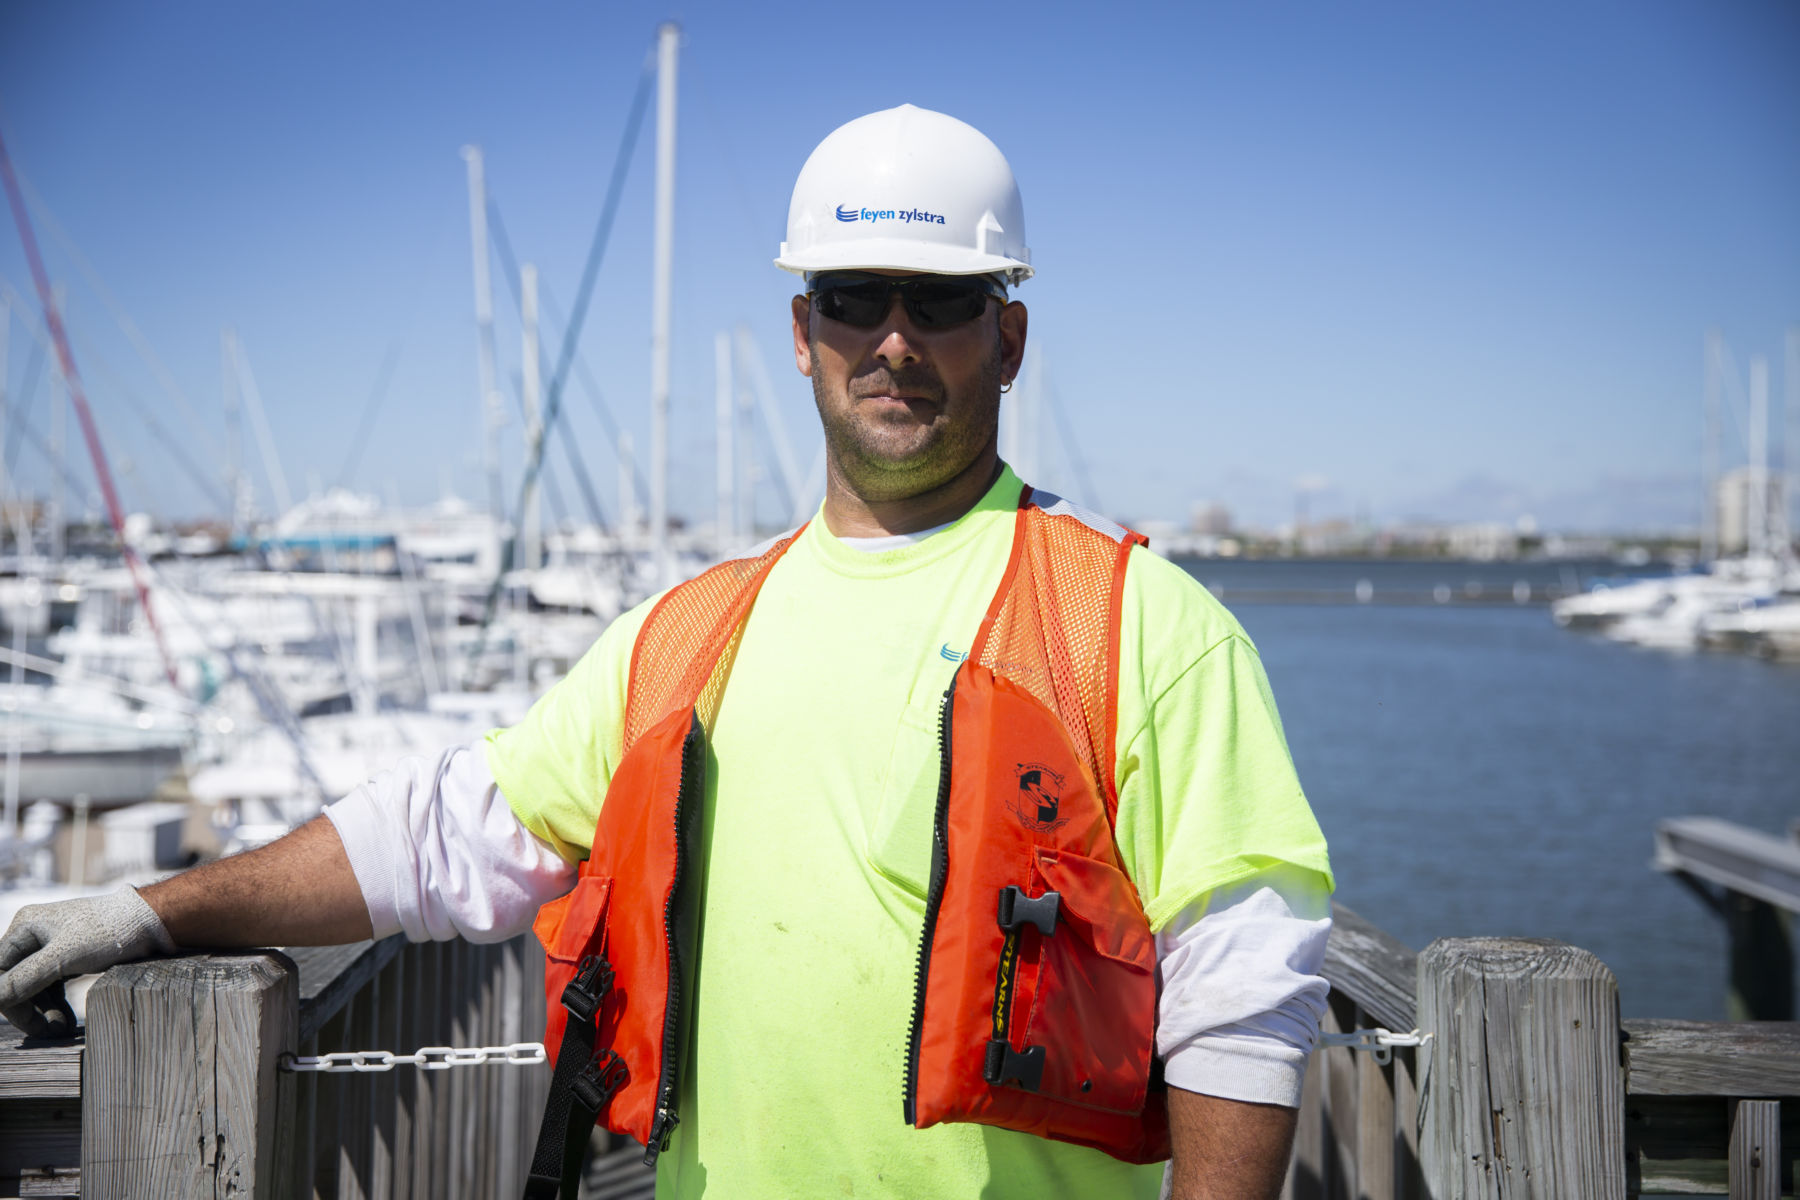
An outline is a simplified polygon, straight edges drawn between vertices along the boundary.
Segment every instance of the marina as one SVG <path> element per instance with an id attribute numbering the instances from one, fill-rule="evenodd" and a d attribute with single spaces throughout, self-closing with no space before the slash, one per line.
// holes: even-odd
<path id="1" fill-rule="evenodd" d="M 1293 522 L 1255 530 L 1175 526 L 1151 541 L 1240 621 L 1267 672 L 1286 740 L 1337 873 L 1324 1036 L 1311 1058 L 1284 1200 L 1501 1196 L 1793 1195 L 1800 1134 L 1800 985 L 1790 928 L 1800 905 L 1800 582 L 1783 420 L 1800 432 L 1800 328 L 1786 333 L 1782 401 L 1759 354 L 1742 376 L 1720 334 L 1705 333 L 1700 529 L 1651 536 L 1541 535 L 1535 520 L 1426 523 L 1411 541 L 1357 518 L 1308 522 L 1307 505 L 1331 490 L 1321 475 L 1293 482 Z M 497 195 L 514 180 L 474 141 L 440 154 L 457 207 L 456 296 L 467 311 L 454 447 L 436 500 L 405 503 L 381 470 L 356 470 L 372 430 L 403 338 L 396 334 L 335 481 L 314 472 L 294 487 L 243 338 L 218 328 L 219 413 L 201 418 L 72 242 L 65 253 L 165 394 L 148 426 L 169 458 L 153 467 L 117 451 L 118 408 L 90 411 L 81 382 L 98 310 L 42 270 L 32 222 L 62 235 L 48 196 L 10 192 L 38 292 L 0 286 L 0 931 L 26 904 L 107 893 L 276 841 L 386 769 L 517 723 L 625 611 L 821 511 L 826 449 L 788 435 L 768 334 L 708 307 L 704 388 L 677 379 L 676 196 L 682 31 L 661 25 L 602 150 L 579 285 L 563 298 L 513 246 Z M 494 943 L 382 941 L 152 958 L 68 981 L 77 1036 L 29 1039 L 0 1021 L 0 1196 L 498 1197 L 518 1192 L 547 1095 L 543 947 L 531 933 Z M 1035 346 L 1000 419 L 999 453 L 1028 480 L 1087 494 L 1095 417 L 1072 428 Z M 582 340 L 601 274 L 647 316 L 644 388 Z M 596 1133 L 580 1196 L 648 1200 L 655 1188 L 636 1143 Z M 215 508 L 189 521 L 129 510 L 116 485 L 181 472 Z M 941 215 L 847 196 L 835 220 L 942 225 Z M 606 399 L 616 391 L 648 400 L 637 442 Z M 614 280 L 616 258 L 642 252 L 649 288 Z M 1739 430 L 1743 465 L 1724 465 L 1727 423 Z M 573 409 L 605 436 L 577 437 Z"/>

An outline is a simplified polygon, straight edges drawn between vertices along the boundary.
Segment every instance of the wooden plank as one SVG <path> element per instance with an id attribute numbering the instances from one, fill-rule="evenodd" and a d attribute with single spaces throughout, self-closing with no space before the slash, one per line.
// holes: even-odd
<path id="1" fill-rule="evenodd" d="M 81 1092 L 81 1070 L 84 1039 L 80 1036 L 62 1041 L 28 1039 L 9 1023 L 0 1020 L 0 1101 L 48 1099 L 79 1099 Z"/>
<path id="2" fill-rule="evenodd" d="M 1331 1200 L 1351 1200 L 1356 1195 L 1358 1167 L 1357 1156 L 1357 1052 L 1347 1047 L 1330 1047 L 1314 1054 L 1324 1068 L 1324 1148 L 1328 1163 L 1325 1174 L 1326 1196 Z M 1355 1028 L 1355 1006 L 1345 995 L 1335 993 L 1329 997 L 1323 1029 L 1334 1033 L 1349 1032 Z"/>
<path id="3" fill-rule="evenodd" d="M 312 1195 L 315 1128 L 320 1074 L 308 1073 L 287 1073 L 284 1085 L 291 1079 L 291 1088 L 280 1093 L 287 1099 L 279 1110 L 283 1114 L 277 1140 L 277 1169 L 283 1182 L 283 1189 L 278 1193 L 283 1200 L 308 1200 Z M 318 1055 L 318 1045 L 316 1038 L 300 1043 L 297 1053 L 309 1057 Z"/>
<path id="4" fill-rule="evenodd" d="M 394 1122 L 392 1136 L 393 1166 L 391 1194 L 399 1200 L 411 1200 L 414 1124 L 419 1078 L 426 1073 L 416 1069 L 409 1069 L 400 1073 L 395 1085 Z M 396 958 L 393 967 L 396 976 L 393 990 L 396 1028 L 395 1047 L 410 1052 L 425 1044 L 418 1030 L 416 998 L 416 966 L 419 957 L 417 945 L 408 944 Z"/>
<path id="5" fill-rule="evenodd" d="M 1395 1173 L 1394 1200 L 1418 1200 L 1425 1195 L 1419 1156 L 1420 1114 L 1418 1086 L 1418 1062 L 1421 1052 L 1410 1048 L 1395 1050 L 1392 1068 L 1393 1098 L 1395 1113 Z"/>
<path id="6" fill-rule="evenodd" d="M 361 942 L 338 946 L 287 948 L 283 950 L 300 968 L 300 1039 L 307 1040 L 346 1005 L 406 944 L 403 935 L 395 935 L 378 942 Z"/>
<path id="7" fill-rule="evenodd" d="M 491 1195 L 498 1195 L 496 1119 L 500 1068 L 486 1067 L 475 1072 L 478 1088 L 476 1140 L 476 1176 Z M 475 946 L 480 968 L 480 986 L 478 994 L 477 1045 L 497 1045 L 498 1017 L 495 995 L 498 946 L 489 943 Z"/>
<path id="8" fill-rule="evenodd" d="M 1621 1022 L 1626 1037 L 1627 1089 L 1632 1095 L 1775 1097 L 1800 1095 L 1800 1022 L 1709 1022 L 1635 1019 Z"/>
<path id="9" fill-rule="evenodd" d="M 522 1021 L 521 1040 L 543 1042 L 545 1037 L 546 1014 L 544 970 L 546 963 L 544 951 L 533 934 L 521 935 L 524 975 L 522 994 Z M 528 1169 L 547 1099 L 551 1072 L 547 1064 L 522 1073 L 519 1137 L 521 1152 L 521 1172 Z"/>
<path id="10" fill-rule="evenodd" d="M 444 1144 L 446 1171 L 443 1181 L 449 1200 L 459 1200 L 471 1194 L 468 1190 L 470 1162 L 469 1132 L 464 1123 L 468 1107 L 468 1090 L 464 1070 L 443 1071 L 448 1097 L 448 1111 L 445 1122 L 447 1140 Z M 446 1005 L 447 1044 L 458 1046 L 467 1045 L 467 1025 L 463 1015 L 462 990 L 466 985 L 466 943 L 457 940 L 444 943 L 444 969 L 443 992 Z"/>
<path id="11" fill-rule="evenodd" d="M 1780 1102 L 1767 1100 L 1737 1100 L 1734 1105 L 1731 1133 L 1728 1176 L 1730 1200 L 1779 1200 L 1781 1171 Z"/>
<path id="12" fill-rule="evenodd" d="M 1297 1125 L 1293 1158 L 1284 1192 L 1284 1200 L 1323 1200 L 1325 1193 L 1325 1160 L 1324 1079 L 1326 1068 L 1324 1057 L 1316 1051 L 1310 1059 L 1304 1081 Z"/>
<path id="13" fill-rule="evenodd" d="M 1723 1097 L 1655 1096 L 1631 1096 L 1627 1097 L 1627 1136 L 1628 1182 L 1632 1190 L 1644 1194 L 1694 1194 L 1723 1195 L 1728 1191 L 1728 1162 L 1733 1101 Z M 1781 1140 L 1784 1145 L 1800 1145 L 1800 1105 L 1787 1104 L 1781 1114 Z M 1783 1155 L 1779 1185 L 1784 1196 L 1795 1191 L 1791 1158 Z"/>
<path id="14" fill-rule="evenodd" d="M 1394 1200 L 1396 1156 L 1394 1073 L 1392 1061 L 1384 1067 L 1372 1053 L 1355 1054 L 1356 1089 L 1357 1200 Z M 1372 1021 L 1359 1007 L 1356 1011 L 1355 1027 L 1366 1027 Z"/>
<path id="15" fill-rule="evenodd" d="M 58 1171 L 74 1171 L 78 1180 L 81 1152 L 81 1108 L 78 1100 L 59 1098 L 50 1100 L 0 1099 L 0 1178 L 16 1179 L 29 1173 L 38 1177 L 54 1177 Z"/>
<path id="16" fill-rule="evenodd" d="M 520 1113 L 526 1068 L 503 1067 L 498 1078 L 498 1113 L 495 1125 L 496 1147 L 496 1176 L 502 1192 L 524 1180 L 529 1164 L 529 1149 L 522 1144 Z M 498 946 L 499 972 L 497 979 L 497 1040 L 499 1044 L 513 1044 L 524 1040 L 524 994 L 523 937 L 516 937 Z"/>
<path id="17" fill-rule="evenodd" d="M 370 1077 L 371 1139 L 368 1180 L 368 1194 L 372 1200 L 392 1200 L 393 1192 L 399 1074 L 417 1074 L 417 1068 L 404 1067 Z M 401 974 L 403 949 L 382 968 L 375 981 L 372 1046 L 398 1053 L 411 1053 L 416 1047 L 403 1043 L 400 1037 Z"/>
<path id="18" fill-rule="evenodd" d="M 1617 989 L 1612 972 L 1590 953 L 1558 942 L 1536 939 L 1439 939 L 1418 960 L 1420 1026 L 1434 1037 L 1420 1089 L 1425 1107 L 1421 1159 L 1428 1192 L 1439 1197 L 1546 1195 L 1622 1200 L 1625 1194 L 1624 1079 L 1620 1064 Z"/>
<path id="19" fill-rule="evenodd" d="M 431 1138 L 427 1154 L 434 1190 L 427 1194 L 453 1200 L 459 1195 L 458 1173 L 450 1155 L 455 1133 L 451 1126 L 453 1070 L 432 1072 L 432 1110 L 429 1128 Z M 439 942 L 431 945 L 434 1042 L 441 1045 L 453 1045 L 451 1023 L 452 943 Z"/>
<path id="20" fill-rule="evenodd" d="M 1686 817 L 1660 821 L 1655 829 L 1655 868 L 1665 871 L 1682 872 L 1790 911 L 1800 911 L 1800 846 L 1791 840 L 1711 817 Z"/>
<path id="21" fill-rule="evenodd" d="M 78 1200 L 81 1195 L 80 1172 L 78 1168 L 56 1168 L 51 1170 L 30 1172 L 13 1182 L 18 1196 L 23 1200 L 38 1198 L 61 1200 Z M 8 1183 L 6 1179 L 0 1178 L 0 1184 Z"/>
<path id="22" fill-rule="evenodd" d="M 316 1074 L 317 1089 L 312 1162 L 312 1195 L 315 1200 L 336 1200 L 339 1189 L 339 1151 L 344 1131 L 343 1108 L 345 1075 L 337 1074 Z M 317 1038 L 317 1053 L 327 1053 L 349 1049 L 344 1040 L 349 1014 L 341 1008 L 324 1022 Z"/>
<path id="23" fill-rule="evenodd" d="M 339 1156 L 338 1200 L 367 1200 L 372 1140 L 370 1101 L 373 1075 L 346 1072 L 337 1076 L 340 1086 L 342 1118 L 338 1148 Z M 374 1012 L 379 984 L 378 974 L 371 974 L 363 986 L 351 998 L 343 1010 L 346 1019 L 342 1036 L 345 1050 L 381 1049 L 373 1041 Z"/>
<path id="24" fill-rule="evenodd" d="M 113 967 L 90 989 L 87 999 L 88 1050 L 82 1104 L 82 1181 L 90 1195 L 110 1197 L 201 1194 L 271 1195 L 275 1189 L 276 1061 L 297 1044 L 296 970 L 283 955 L 267 951 L 248 954 L 157 959 Z"/>
<path id="25" fill-rule="evenodd" d="M 1370 1014 L 1376 1024 L 1397 1032 L 1407 1032 L 1416 1027 L 1417 998 L 1416 955 L 1405 945 L 1345 906 L 1333 903 L 1333 924 L 1322 971 L 1336 993 L 1344 994 Z"/>

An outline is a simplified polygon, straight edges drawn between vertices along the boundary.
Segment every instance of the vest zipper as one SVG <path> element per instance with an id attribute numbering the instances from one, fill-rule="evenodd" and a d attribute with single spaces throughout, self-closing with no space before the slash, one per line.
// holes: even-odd
<path id="1" fill-rule="evenodd" d="M 916 1100 L 920 1047 L 932 945 L 947 874 L 947 820 L 951 778 L 952 724 L 953 700 L 959 669 L 944 694 L 939 713 L 940 775 L 934 818 L 930 877 L 915 976 L 915 998 L 910 1028 L 903 1093 L 904 1119 L 909 1126 L 916 1124 Z"/>
<path id="2" fill-rule="evenodd" d="M 691 805 L 702 802 L 693 793 L 703 776 L 705 744 L 703 731 L 696 713 L 683 743 L 680 781 L 674 809 L 675 865 L 670 890 L 664 906 L 663 919 L 668 967 L 662 1053 L 656 1108 L 643 1160 L 645 1166 L 654 1166 L 678 1123 L 677 1096 L 680 1081 L 683 984 L 689 956 L 681 934 L 690 853 L 687 827 Z"/>

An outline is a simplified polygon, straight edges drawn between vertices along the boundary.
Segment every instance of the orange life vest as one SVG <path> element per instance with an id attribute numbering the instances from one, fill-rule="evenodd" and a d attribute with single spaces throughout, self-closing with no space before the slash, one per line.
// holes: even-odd
<path id="1" fill-rule="evenodd" d="M 942 700 L 940 785 L 904 1087 L 904 1119 L 920 1129 L 946 1120 L 979 1122 L 1094 1147 L 1127 1161 L 1154 1162 L 1169 1156 L 1166 1095 L 1152 1077 L 1157 969 L 1151 932 L 1112 838 L 1121 597 L 1128 554 L 1143 537 L 1026 487 L 1020 501 L 1009 563 L 972 647 Z M 574 890 L 543 908 L 534 927 L 547 952 L 548 1047 L 593 1047 L 594 1064 L 558 1063 L 559 1081 L 586 1067 L 591 1105 L 607 1128 L 645 1144 L 652 1162 L 674 1128 L 692 961 L 705 743 L 738 639 L 760 586 L 798 531 L 749 556 L 720 564 L 668 593 L 647 618 L 633 651 L 620 759 Z M 568 1044 L 562 1039 L 571 1011 L 583 1024 Z"/>

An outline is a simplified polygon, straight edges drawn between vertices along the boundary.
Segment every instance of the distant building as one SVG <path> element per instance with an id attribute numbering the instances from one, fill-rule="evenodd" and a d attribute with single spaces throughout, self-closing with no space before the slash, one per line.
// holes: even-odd
<path id="1" fill-rule="evenodd" d="M 1456 557 L 1482 561 L 1508 560 L 1517 558 L 1519 553 L 1519 532 L 1514 526 L 1497 522 L 1454 525 L 1445 530 L 1445 539 L 1449 553 Z"/>
<path id="2" fill-rule="evenodd" d="M 1191 510 L 1190 529 L 1195 534 L 1222 537 L 1233 532 L 1234 528 L 1232 514 L 1224 505 L 1215 502 L 1195 504 Z"/>
<path id="3" fill-rule="evenodd" d="M 1745 466 L 1726 471 L 1717 482 L 1713 498 L 1713 512 L 1718 539 L 1718 550 L 1721 555 L 1744 554 L 1750 549 L 1751 529 L 1757 487 L 1755 469 Z M 1764 529 L 1768 537 L 1779 540 L 1786 535 L 1786 492 L 1783 478 L 1770 472 L 1764 492 L 1765 516 Z"/>

